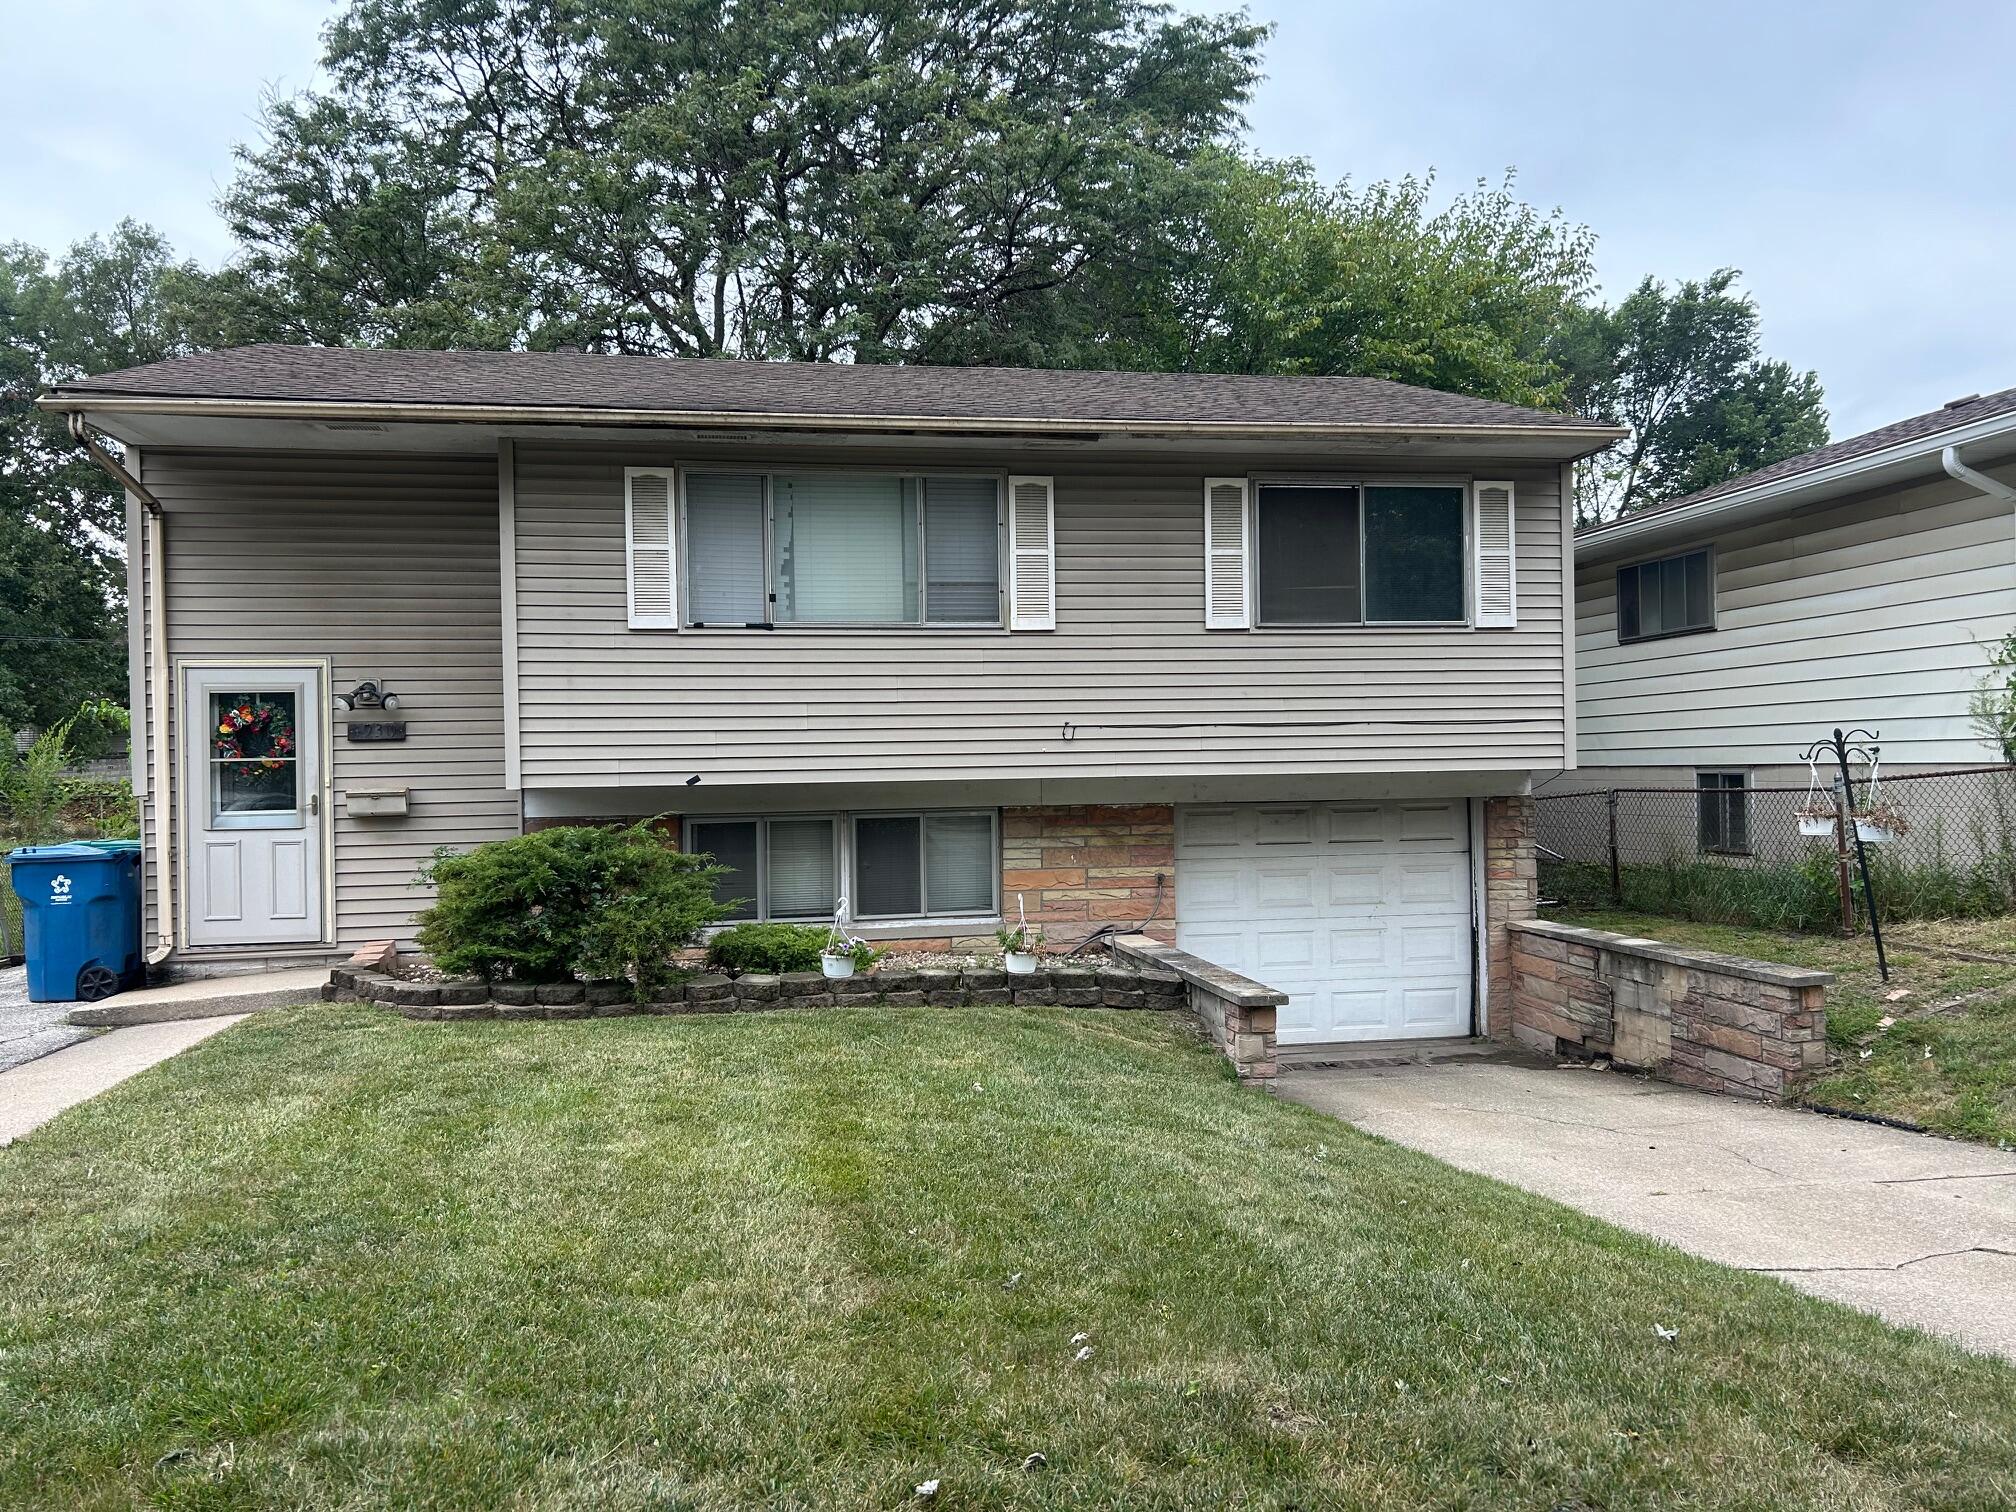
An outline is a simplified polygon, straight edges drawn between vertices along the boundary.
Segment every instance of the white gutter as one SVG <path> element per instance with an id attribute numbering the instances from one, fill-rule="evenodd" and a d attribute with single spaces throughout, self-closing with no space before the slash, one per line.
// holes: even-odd
<path id="1" fill-rule="evenodd" d="M 1686 508 L 1633 514 L 1576 537 L 1577 555 L 1676 528 L 1688 531 L 1723 514 L 1788 495 L 1823 489 L 1854 479 L 1858 474 L 1913 461 L 1929 462 L 1970 442 L 1993 438 L 2016 431 L 2016 412 L 2006 412 L 1954 429 L 1911 439 L 1882 449 L 1740 489 Z"/>
<path id="2" fill-rule="evenodd" d="M 158 965 L 172 953 L 176 945 L 172 813 L 174 788 L 170 750 L 171 691 L 165 610 L 165 541 L 164 514 L 157 505 L 146 510 L 147 608 L 150 636 L 148 717 L 153 750 L 154 849 L 157 886 L 157 946 L 147 957 L 149 965 Z"/>
<path id="3" fill-rule="evenodd" d="M 1948 445 L 1941 451 L 1941 462 L 1945 472 L 1955 479 L 1969 485 L 1985 496 L 1999 499 L 2007 505 L 2016 506 L 2016 487 L 2005 484 L 1962 463 L 1957 445 Z"/>
<path id="4" fill-rule="evenodd" d="M 153 852 L 157 890 L 157 946 L 146 955 L 148 965 L 159 965 L 175 948 L 174 867 L 172 863 L 172 794 L 169 734 L 171 690 L 165 614 L 165 534 L 163 505 L 135 474 L 96 442 L 82 412 L 72 412 L 67 423 L 72 438 L 142 506 L 144 513 L 144 610 L 151 640 L 146 681 L 146 702 L 140 712 L 153 754 L 153 780 L 147 787 L 153 799 Z"/>
<path id="5" fill-rule="evenodd" d="M 505 406 L 60 394 L 43 395 L 37 406 L 54 411 L 250 419 L 345 420 L 526 425 L 639 426 L 731 430 L 918 431 L 931 433 L 1096 434 L 1111 432 L 1244 439 L 1395 437 L 1482 440 L 1558 439 L 1600 446 L 1622 438 L 1627 432 L 1603 425 L 1428 425 L 1349 423 L 1262 423 L 1114 418 L 1093 420 L 1033 417 L 857 416 L 826 413 L 624 409 L 571 406 Z"/>

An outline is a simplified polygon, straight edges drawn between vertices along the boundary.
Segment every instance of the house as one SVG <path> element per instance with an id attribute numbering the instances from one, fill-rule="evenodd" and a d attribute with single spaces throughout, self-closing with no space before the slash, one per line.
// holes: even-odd
<path id="1" fill-rule="evenodd" d="M 1284 1042 L 1463 1034 L 1492 1023 L 1490 982 L 1510 970 L 1501 924 L 1532 906 L 1531 774 L 1573 761 L 1566 469 L 1618 433 L 1575 418 L 1371 380 L 810 365 L 548 353 L 369 351 L 261 346 L 192 356 L 65 385 L 42 402 L 126 446 L 136 786 L 144 796 L 150 957 L 170 971 L 216 970 L 410 935 L 429 855 L 545 825 L 652 816 L 733 868 L 744 918 L 825 920 L 842 900 L 864 935 L 921 945 L 980 937 L 1024 911 L 1056 941 L 1126 922 L 1290 993 Z"/>
<path id="2" fill-rule="evenodd" d="M 1810 785 L 1801 751 L 1839 726 L 1877 733 L 1884 770 L 1894 775 L 2001 761 L 1972 725 L 1968 708 L 1993 644 L 2016 630 L 2016 388 L 1956 400 L 1939 409 L 1786 460 L 1681 499 L 1584 530 L 1575 539 L 1578 769 L 1542 783 L 1545 794 L 1609 787 L 1702 789 L 1686 834 L 1675 809 L 1664 810 L 1678 847 L 1745 853 L 1754 845 L 1750 789 Z"/>

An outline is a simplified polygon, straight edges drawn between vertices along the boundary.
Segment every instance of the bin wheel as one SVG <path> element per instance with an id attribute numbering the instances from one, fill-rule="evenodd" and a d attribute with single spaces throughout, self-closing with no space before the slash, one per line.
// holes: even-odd
<path id="1" fill-rule="evenodd" d="M 80 972 L 77 984 L 77 996 L 81 1001 L 94 1002 L 114 995 L 119 990 L 119 977 L 109 967 L 94 964 L 85 968 Z"/>

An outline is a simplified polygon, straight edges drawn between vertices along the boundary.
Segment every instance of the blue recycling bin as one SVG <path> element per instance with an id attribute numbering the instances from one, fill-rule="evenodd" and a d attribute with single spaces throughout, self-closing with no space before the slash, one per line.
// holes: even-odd
<path id="1" fill-rule="evenodd" d="M 141 910 L 141 851 L 138 841 L 82 841 L 18 848 L 7 855 L 13 888 L 22 901 L 28 992 L 31 1001 L 99 1000 L 144 981 Z"/>

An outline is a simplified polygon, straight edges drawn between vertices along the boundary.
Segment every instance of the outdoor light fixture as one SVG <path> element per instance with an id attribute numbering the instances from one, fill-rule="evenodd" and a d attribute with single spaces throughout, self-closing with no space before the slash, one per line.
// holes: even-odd
<path id="1" fill-rule="evenodd" d="M 346 710 L 381 709 L 389 712 L 398 709 L 400 705 L 399 698 L 381 681 L 367 679 L 359 682 L 349 693 L 335 693 L 334 700 Z"/>

